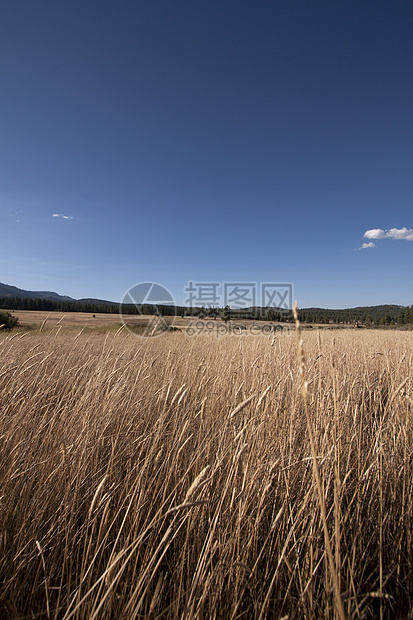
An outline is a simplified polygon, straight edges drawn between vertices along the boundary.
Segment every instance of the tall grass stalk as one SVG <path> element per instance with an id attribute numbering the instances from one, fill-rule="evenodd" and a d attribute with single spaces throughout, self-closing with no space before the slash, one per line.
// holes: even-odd
<path id="1" fill-rule="evenodd" d="M 337 616 L 342 620 L 345 618 L 344 609 L 341 596 L 340 585 L 337 569 L 337 565 L 339 565 L 339 506 L 337 486 L 339 486 L 337 439 L 337 411 L 335 393 L 335 383 L 333 380 L 335 421 L 334 430 L 335 466 L 334 471 L 335 476 L 334 479 L 334 498 L 336 537 L 337 554 L 335 562 L 331 549 L 330 538 L 327 522 L 325 499 L 319 471 L 318 454 L 317 456 L 311 417 L 309 407 L 309 400 L 308 385 L 305 376 L 305 358 L 303 342 L 297 308 L 297 304 L 295 301 L 293 309 L 296 326 L 296 331 L 298 338 L 298 347 L 300 363 L 301 388 L 303 399 L 312 457 L 314 478 L 316 486 L 320 508 L 324 535 L 324 540 L 329 563 L 329 567 L 333 582 Z"/>

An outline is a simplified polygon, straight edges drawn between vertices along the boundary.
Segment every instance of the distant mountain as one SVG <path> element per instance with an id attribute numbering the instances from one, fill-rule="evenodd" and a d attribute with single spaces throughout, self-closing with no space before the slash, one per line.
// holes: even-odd
<path id="1" fill-rule="evenodd" d="M 60 301 L 75 301 L 74 299 L 68 296 L 63 296 L 51 291 L 30 291 L 21 289 L 17 287 L 1 283 L 0 284 L 0 297 L 12 297 L 24 299 L 40 299 Z"/>
<path id="2" fill-rule="evenodd" d="M 405 307 L 400 305 L 377 305 L 375 306 L 365 306 L 348 308 L 336 309 L 317 308 L 315 307 L 302 308 L 302 311 L 315 312 L 338 312 L 351 310 L 354 311 L 368 313 L 380 311 L 378 312 L 382 312 L 397 311 Z"/>
<path id="3" fill-rule="evenodd" d="M 92 298 L 81 298 L 83 299 L 74 300 L 77 301 L 80 303 L 101 304 L 116 304 L 116 302 L 105 300 L 98 299 Z"/>
<path id="4" fill-rule="evenodd" d="M 115 304 L 115 302 L 92 298 L 75 299 L 68 296 L 61 295 L 55 292 L 49 291 L 29 291 L 10 285 L 0 283 L 0 297 L 10 297 L 22 299 L 37 299 L 58 301 L 77 302 L 80 304 Z"/>

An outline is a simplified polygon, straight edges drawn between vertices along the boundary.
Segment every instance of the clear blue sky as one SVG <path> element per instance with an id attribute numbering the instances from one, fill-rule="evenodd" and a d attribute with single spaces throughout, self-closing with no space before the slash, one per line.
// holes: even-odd
<path id="1" fill-rule="evenodd" d="M 119 301 L 128 288 L 141 281 L 156 281 L 167 287 L 181 304 L 187 282 L 293 282 L 299 306 L 345 307 L 386 303 L 413 304 L 413 5 L 411 0 L 282 1 L 222 0 L 66 0 L 8 0 L 0 4 L 0 281 L 28 289 L 52 290 L 78 298 L 89 296 Z"/>

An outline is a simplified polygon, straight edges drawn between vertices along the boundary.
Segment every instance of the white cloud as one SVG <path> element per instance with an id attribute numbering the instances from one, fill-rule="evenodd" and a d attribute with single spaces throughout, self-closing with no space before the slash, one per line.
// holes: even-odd
<path id="1" fill-rule="evenodd" d="M 403 239 L 411 241 L 413 241 L 413 229 L 408 229 L 406 227 L 399 229 L 395 228 L 389 229 L 391 230 L 386 231 L 386 237 L 388 237 L 394 239 Z"/>
<path id="2" fill-rule="evenodd" d="M 53 213 L 52 216 L 56 218 L 69 219 L 75 219 L 71 216 L 68 216 L 63 214 L 55 213 Z"/>
<path id="3" fill-rule="evenodd" d="M 369 248 L 373 248 L 376 247 L 374 243 L 372 242 L 368 242 L 370 243 L 363 243 L 361 247 L 359 248 L 360 250 Z"/>
<path id="4" fill-rule="evenodd" d="M 363 237 L 370 239 L 380 239 L 385 237 L 385 231 L 381 229 L 370 229 L 372 230 L 368 230 L 364 233 Z"/>
<path id="5" fill-rule="evenodd" d="M 368 230 L 364 233 L 363 237 L 369 239 L 378 239 L 389 238 L 397 240 L 403 239 L 406 240 L 413 241 L 413 229 L 407 229 L 406 227 L 400 228 L 402 229 L 392 228 L 388 230 L 378 229 L 374 229 Z"/>

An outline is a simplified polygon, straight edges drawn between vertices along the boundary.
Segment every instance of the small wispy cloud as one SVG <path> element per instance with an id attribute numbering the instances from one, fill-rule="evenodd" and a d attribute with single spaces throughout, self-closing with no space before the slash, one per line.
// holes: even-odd
<path id="1" fill-rule="evenodd" d="M 377 240 L 379 239 L 390 238 L 396 240 L 404 240 L 413 241 L 413 229 L 409 229 L 405 227 L 399 229 L 397 228 L 392 228 L 388 230 L 378 229 L 371 229 L 366 231 L 363 236 L 364 238 Z M 362 244 L 364 246 L 373 247 L 366 244 Z"/>
<path id="2" fill-rule="evenodd" d="M 15 223 L 20 223 L 20 219 L 15 219 L 19 217 L 19 211 L 17 211 L 13 213 L 9 213 L 9 217 L 13 219 Z"/>
<path id="3" fill-rule="evenodd" d="M 68 220 L 75 219 L 71 216 L 66 215 L 59 213 L 54 213 L 51 215 L 55 218 L 60 218 Z"/>
<path id="4" fill-rule="evenodd" d="M 358 249 L 362 250 L 365 249 L 372 248 L 376 247 L 375 244 L 376 243 L 370 242 L 366 243 L 363 243 L 361 247 Z"/>

